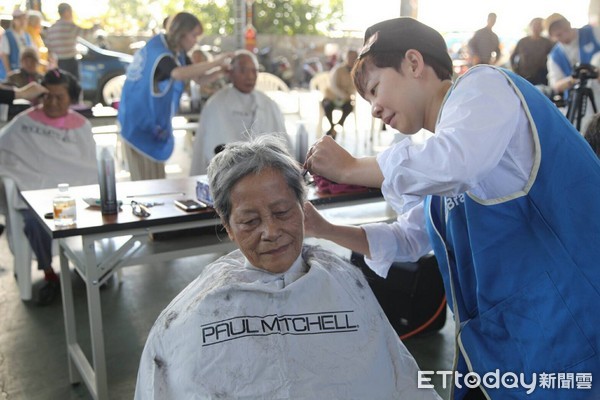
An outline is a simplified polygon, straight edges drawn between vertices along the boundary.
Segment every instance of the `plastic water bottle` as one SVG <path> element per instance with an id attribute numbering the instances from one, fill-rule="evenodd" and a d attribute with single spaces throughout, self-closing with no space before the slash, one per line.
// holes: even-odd
<path id="1" fill-rule="evenodd" d="M 68 191 L 69 187 L 69 183 L 62 183 L 58 185 L 59 193 L 53 198 L 53 216 L 55 227 L 66 227 L 76 225 L 76 204 L 75 200 Z"/>
<path id="2" fill-rule="evenodd" d="M 102 215 L 118 214 L 118 205 L 116 191 L 115 168 L 114 159 L 111 152 L 108 147 L 103 147 L 100 152 L 97 158 L 98 168 L 98 176 L 100 192 L 101 209 Z"/>
<path id="3" fill-rule="evenodd" d="M 191 103 L 190 108 L 191 108 L 190 112 L 195 113 L 199 113 L 201 108 L 201 87 L 199 84 L 192 80 L 191 82 L 190 80 L 190 99 Z"/>

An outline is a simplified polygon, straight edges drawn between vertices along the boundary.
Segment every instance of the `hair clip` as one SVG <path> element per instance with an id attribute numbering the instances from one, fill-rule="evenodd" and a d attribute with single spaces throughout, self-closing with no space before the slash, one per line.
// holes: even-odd
<path id="1" fill-rule="evenodd" d="M 360 59 L 365 56 L 364 55 L 370 51 L 373 45 L 377 40 L 379 35 L 379 31 L 377 31 L 372 35 L 370 36 L 359 52 L 358 59 Z"/>

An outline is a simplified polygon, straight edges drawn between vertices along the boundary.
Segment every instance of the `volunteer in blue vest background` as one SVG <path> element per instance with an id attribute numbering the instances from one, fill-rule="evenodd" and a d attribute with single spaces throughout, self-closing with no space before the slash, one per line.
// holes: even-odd
<path id="1" fill-rule="evenodd" d="M 166 34 L 159 34 L 150 39 L 145 46 L 135 54 L 133 63 L 129 66 L 119 105 L 118 117 L 127 160 L 132 180 L 156 179 L 165 178 L 164 163 L 172 154 L 174 143 L 171 120 L 177 111 L 180 99 L 186 80 L 193 79 L 200 83 L 207 83 L 205 79 L 216 79 L 215 75 L 205 76 L 206 72 L 216 67 L 226 69 L 228 64 L 225 60 L 230 54 L 224 53 L 211 62 L 193 64 L 186 54 L 196 43 L 203 30 L 201 23 L 193 14 L 182 12 L 175 15 L 169 23 Z"/>
<path id="2" fill-rule="evenodd" d="M 573 67 L 577 64 L 597 64 L 598 57 L 593 57 L 600 52 L 600 27 L 594 27 L 586 25 L 578 29 L 572 28 L 570 23 L 562 14 L 554 13 L 545 19 L 545 26 L 551 39 L 556 42 L 547 59 L 548 79 L 549 84 L 556 93 L 562 93 L 565 100 L 568 100 L 569 90 L 579 81 L 573 76 Z M 594 80 L 587 83 L 592 89 L 596 102 L 596 106 L 600 108 L 600 84 Z M 589 103 L 581 125 L 581 132 L 585 131 L 586 126 L 594 113 Z"/>
<path id="3" fill-rule="evenodd" d="M 371 224 L 358 227 L 334 225 L 323 219 L 313 207 L 305 205 L 307 235 L 328 239 L 363 254 L 372 270 L 385 277 L 393 261 L 414 261 L 433 249 L 438 260 L 450 306 L 454 314 L 457 341 L 455 369 L 463 375 L 471 371 L 482 377 L 489 372 L 523 374 L 527 382 L 535 381 L 537 388 L 527 396 L 524 386 L 480 381 L 479 388 L 469 388 L 462 379 L 453 390 L 456 399 L 485 397 L 496 399 L 600 398 L 600 315 L 589 308 L 600 301 L 600 206 L 600 162 L 588 144 L 548 98 L 523 78 L 507 70 L 487 65 L 475 66 L 454 83 L 452 79 L 452 63 L 441 34 L 412 18 L 397 18 L 374 25 L 365 32 L 365 44 L 352 73 L 359 93 L 372 105 L 372 115 L 405 134 L 415 134 L 423 128 L 435 134 L 421 145 L 408 140 L 396 143 L 375 157 L 355 158 L 329 137 L 322 138 L 308 150 L 306 166 L 308 170 L 337 182 L 378 187 L 400 216 L 393 224 Z M 540 387 L 542 373 L 568 376 L 588 382 L 570 390 Z"/>
<path id="4" fill-rule="evenodd" d="M 5 31 L 0 40 L 0 81 L 5 79 L 8 74 L 14 70 L 18 70 L 20 66 L 20 51 L 26 47 L 32 46 L 32 41 L 30 36 L 26 31 L 27 17 L 26 13 L 16 7 L 12 14 L 11 27 Z"/>

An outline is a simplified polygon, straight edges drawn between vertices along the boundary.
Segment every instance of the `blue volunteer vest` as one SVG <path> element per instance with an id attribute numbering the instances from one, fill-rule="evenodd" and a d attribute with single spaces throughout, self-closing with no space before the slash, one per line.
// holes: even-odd
<path id="1" fill-rule="evenodd" d="M 535 142 L 536 156 L 530 179 L 525 190 L 502 199 L 481 200 L 467 193 L 454 197 L 429 196 L 426 201 L 427 229 L 442 273 L 449 304 L 454 313 L 457 326 L 457 351 L 456 370 L 464 374 L 472 370 L 481 376 L 492 371 L 524 373 L 527 382 L 532 381 L 532 374 L 549 373 L 591 373 L 594 379 L 591 390 L 575 389 L 537 389 L 528 396 L 524 387 L 485 389 L 492 399 L 546 399 L 550 398 L 589 399 L 600 395 L 600 313 L 595 309 L 600 303 L 600 162 L 582 137 L 547 98 L 525 80 L 509 71 L 502 70 L 520 98 L 529 118 Z M 456 398 L 461 398 L 467 388 L 463 385 L 462 389 L 455 388 Z"/>
<path id="2" fill-rule="evenodd" d="M 183 82 L 170 79 L 159 82 L 155 91 L 153 77 L 159 61 L 164 57 L 173 57 L 173 53 L 168 49 L 165 36 L 161 34 L 149 40 L 146 45 L 135 54 L 134 60 L 127 70 L 126 80 L 123 87 L 119 106 L 118 117 L 123 139 L 139 151 L 155 161 L 165 161 L 172 155 L 174 144 L 171 119 L 176 113 L 184 86 Z M 185 54 L 178 54 L 177 59 L 180 65 L 185 65 Z"/>
<path id="3" fill-rule="evenodd" d="M 16 70 L 20 68 L 20 49 L 14 32 L 11 28 L 5 31 L 7 39 L 9 43 L 10 52 L 9 57 L 9 62 L 11 70 Z M 27 33 L 24 34 L 25 42 L 26 46 L 32 46 L 31 36 Z"/>
<path id="4" fill-rule="evenodd" d="M 586 25 L 579 29 L 578 28 L 579 44 L 579 62 L 583 64 L 590 64 L 592 58 L 594 54 L 600 51 L 600 45 L 596 40 L 592 26 Z M 549 56 L 560 68 L 565 76 L 570 76 L 573 72 L 573 68 L 559 43 L 557 43 L 552 49 Z M 564 96 L 567 97 L 568 91 L 565 91 Z"/>

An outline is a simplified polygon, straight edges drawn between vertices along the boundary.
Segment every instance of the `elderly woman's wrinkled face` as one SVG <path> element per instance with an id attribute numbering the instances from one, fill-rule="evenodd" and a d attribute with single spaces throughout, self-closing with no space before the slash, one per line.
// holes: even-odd
<path id="1" fill-rule="evenodd" d="M 304 216 L 302 206 L 296 197 L 293 190 L 288 186 L 281 172 L 271 169 L 267 169 L 257 174 L 251 174 L 239 180 L 233 188 L 230 196 L 231 204 L 231 215 L 226 227 L 230 239 L 236 242 L 242 252 L 253 266 L 264 269 L 271 272 L 278 273 L 287 271 L 300 254 L 302 247 L 304 231 Z"/>
<path id="2" fill-rule="evenodd" d="M 71 101 L 66 85 L 55 85 L 49 84 L 45 86 L 49 92 L 43 95 L 43 110 L 46 115 L 51 118 L 58 118 L 67 115 Z"/>

